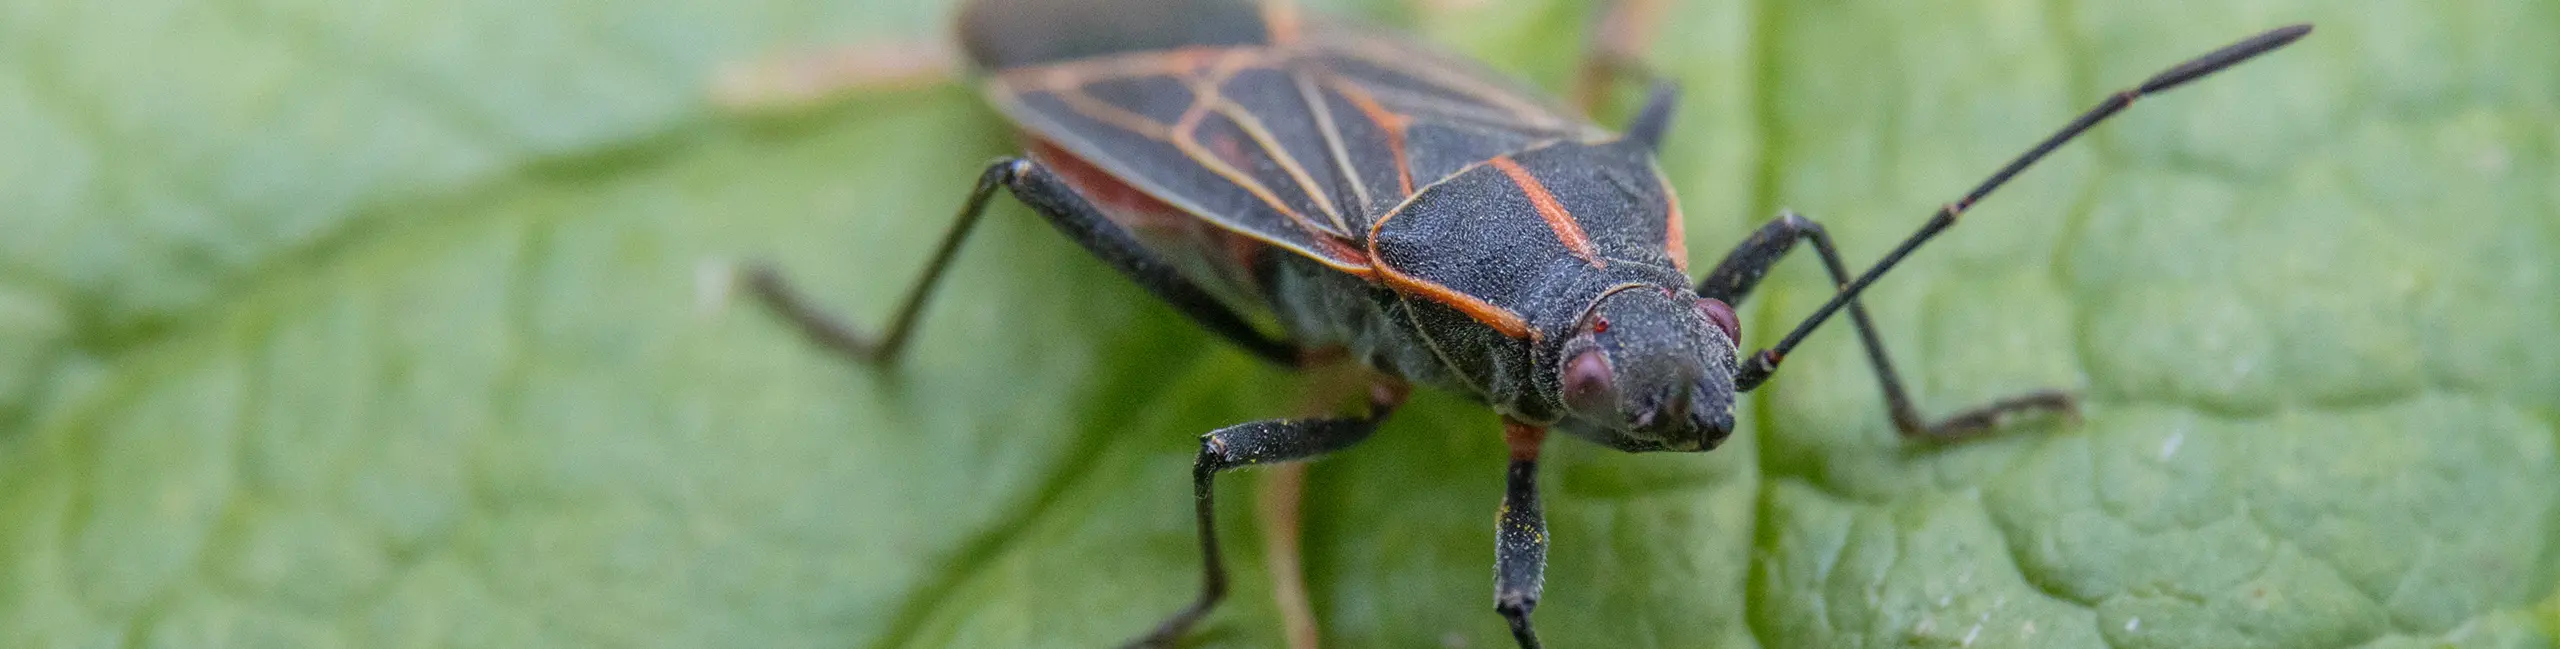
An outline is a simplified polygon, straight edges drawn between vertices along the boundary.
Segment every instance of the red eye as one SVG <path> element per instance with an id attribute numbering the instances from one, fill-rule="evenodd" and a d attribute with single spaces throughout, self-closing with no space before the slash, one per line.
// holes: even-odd
<path id="1" fill-rule="evenodd" d="M 1739 343 L 1740 327 L 1737 317 L 1729 306 L 1722 301 L 1712 298 L 1699 298 L 1694 305 L 1697 311 L 1726 335 L 1730 342 Z"/>
<path id="2" fill-rule="evenodd" d="M 1566 401 L 1573 409 L 1589 413 L 1609 412 L 1616 407 L 1610 367 L 1600 349 L 1593 348 L 1579 353 L 1564 367 L 1562 381 Z"/>

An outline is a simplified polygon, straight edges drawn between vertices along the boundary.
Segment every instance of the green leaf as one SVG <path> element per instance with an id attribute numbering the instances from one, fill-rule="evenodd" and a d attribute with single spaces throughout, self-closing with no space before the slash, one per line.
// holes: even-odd
<path id="1" fill-rule="evenodd" d="M 771 259 L 855 321 L 877 324 L 917 271 L 979 164 L 1009 150 L 1005 127 L 961 84 L 865 93 L 783 118 L 745 117 L 713 106 L 717 70 L 794 52 L 939 34 L 948 7 L 926 2 L 448 3 L 133 0 L 0 6 L 0 348 L 0 634 L 14 646 L 585 646 L 966 647 L 1111 645 L 1187 602 L 1198 578 L 1186 476 L 1199 432 L 1298 410 L 1306 383 L 1220 346 L 1006 201 L 960 257 L 903 367 L 879 373 L 815 352 L 767 315 L 713 291 L 737 261 Z M 2554 646 L 2560 618 L 2560 195 L 2560 6 L 2542 2 L 2063 3 L 1983 0 L 1772 3 L 1696 0 L 1670 6 L 1649 56 L 1687 91 L 1665 163 L 1681 190 L 1699 266 L 1785 206 L 1820 219 L 1862 265 L 2000 162 L 2120 84 L 2257 29 L 2313 20 L 2320 30 L 2298 46 L 2142 105 L 2025 175 L 1867 294 L 1897 363 L 1932 414 L 2048 385 L 2082 393 L 2085 415 L 1944 449 L 1896 440 L 1854 338 L 1838 324 L 1814 336 L 1745 407 L 1743 433 L 1710 455 L 1624 455 L 1562 438 L 1550 448 L 1551 570 L 1538 621 L 1552 647 Z M 1491 413 L 1447 394 L 1423 393 L 1371 442 L 1311 469 L 1303 539 L 1312 600 L 1331 646 L 1508 646 L 1487 600 L 1503 451 Z M 1351 8 L 1561 88 L 1574 68 L 1585 4 L 1447 0 Z M 1202 646 L 1275 646 L 1281 634 L 1249 473 L 1222 482 L 1235 595 L 1194 638 Z M 1827 295 L 1814 263 L 1791 259 L 1745 309 L 1746 339 L 1766 342 Z"/>

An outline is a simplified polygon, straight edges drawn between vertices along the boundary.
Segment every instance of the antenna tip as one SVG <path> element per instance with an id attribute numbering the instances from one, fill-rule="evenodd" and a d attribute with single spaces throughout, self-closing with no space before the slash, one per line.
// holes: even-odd
<path id="1" fill-rule="evenodd" d="M 2180 64 L 2155 76 L 2137 88 L 2137 94 L 2152 94 L 2170 89 L 2287 45 L 2309 33 L 2313 29 L 2309 23 L 2300 23 L 2267 31 Z"/>
<path id="2" fill-rule="evenodd" d="M 2306 36 L 2314 30 L 2314 24 L 2305 22 L 2282 27 L 2269 31 L 2269 39 L 2280 45 L 2291 42 Z"/>

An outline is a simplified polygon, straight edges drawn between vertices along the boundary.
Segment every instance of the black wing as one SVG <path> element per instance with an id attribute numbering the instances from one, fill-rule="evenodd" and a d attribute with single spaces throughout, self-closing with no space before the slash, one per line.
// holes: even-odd
<path id="1" fill-rule="evenodd" d="M 1609 135 L 1520 84 L 1471 62 L 1357 27 L 1303 20 L 1285 5 L 1223 0 L 981 0 L 963 11 L 962 38 L 972 57 L 991 73 L 987 90 L 998 108 L 1031 132 L 1169 205 L 1235 231 L 1363 275 L 1371 265 L 1363 253 L 1370 224 L 1423 188 L 1490 159 L 1556 140 L 1598 141 Z"/>

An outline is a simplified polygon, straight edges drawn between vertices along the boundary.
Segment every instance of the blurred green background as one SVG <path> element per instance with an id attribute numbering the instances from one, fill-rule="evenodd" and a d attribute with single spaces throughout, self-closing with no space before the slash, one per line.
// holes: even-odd
<path id="1" fill-rule="evenodd" d="M 732 260 L 774 259 L 846 314 L 877 323 L 915 272 L 979 164 L 1009 150 L 1007 129 L 958 84 L 857 95 L 777 117 L 717 109 L 708 88 L 725 65 L 941 34 L 949 7 L 925 0 L 628 1 L 20 0 L 0 9 L 0 421 L 0 647 L 1083 647 L 1120 641 L 1188 599 L 1196 575 L 1185 472 L 1199 432 L 1292 411 L 1299 385 L 1200 334 L 1006 200 L 962 256 L 903 369 L 883 376 L 814 352 L 762 313 L 703 291 Z M 1648 56 L 1688 88 L 1667 155 L 1700 266 L 1784 205 L 1823 219 L 1861 266 L 1993 166 L 2101 96 L 2184 57 L 2279 23 L 2318 22 L 2300 46 L 2143 105 L 2017 182 L 1868 295 L 1920 397 L 1934 411 L 2039 386 L 2081 390 L 2088 418 L 1940 451 L 1897 442 L 1849 334 L 1826 329 L 1749 402 L 1737 441 L 1707 456 L 1627 456 L 1559 439 L 1546 486 L 1555 548 L 1541 624 L 1556 647 L 2546 647 L 2560 634 L 2560 159 L 2560 3 L 2533 0 L 2215 1 L 1673 1 Z M 1306 534 L 1313 599 L 1332 647 L 1506 647 L 1488 579 L 1503 457 L 1492 415 L 1444 394 L 1424 394 L 1367 445 L 1312 469 Z M 1560 89 L 1571 71 L 1588 5 L 1564 0 L 1315 3 L 1400 26 Z M 1279 633 L 1249 509 L 1251 480 L 1226 481 L 1237 596 L 1195 638 L 1204 646 L 1273 647 Z M 1744 312 L 1746 339 L 1765 341 L 1823 296 L 1813 263 L 1793 260 Z"/>

